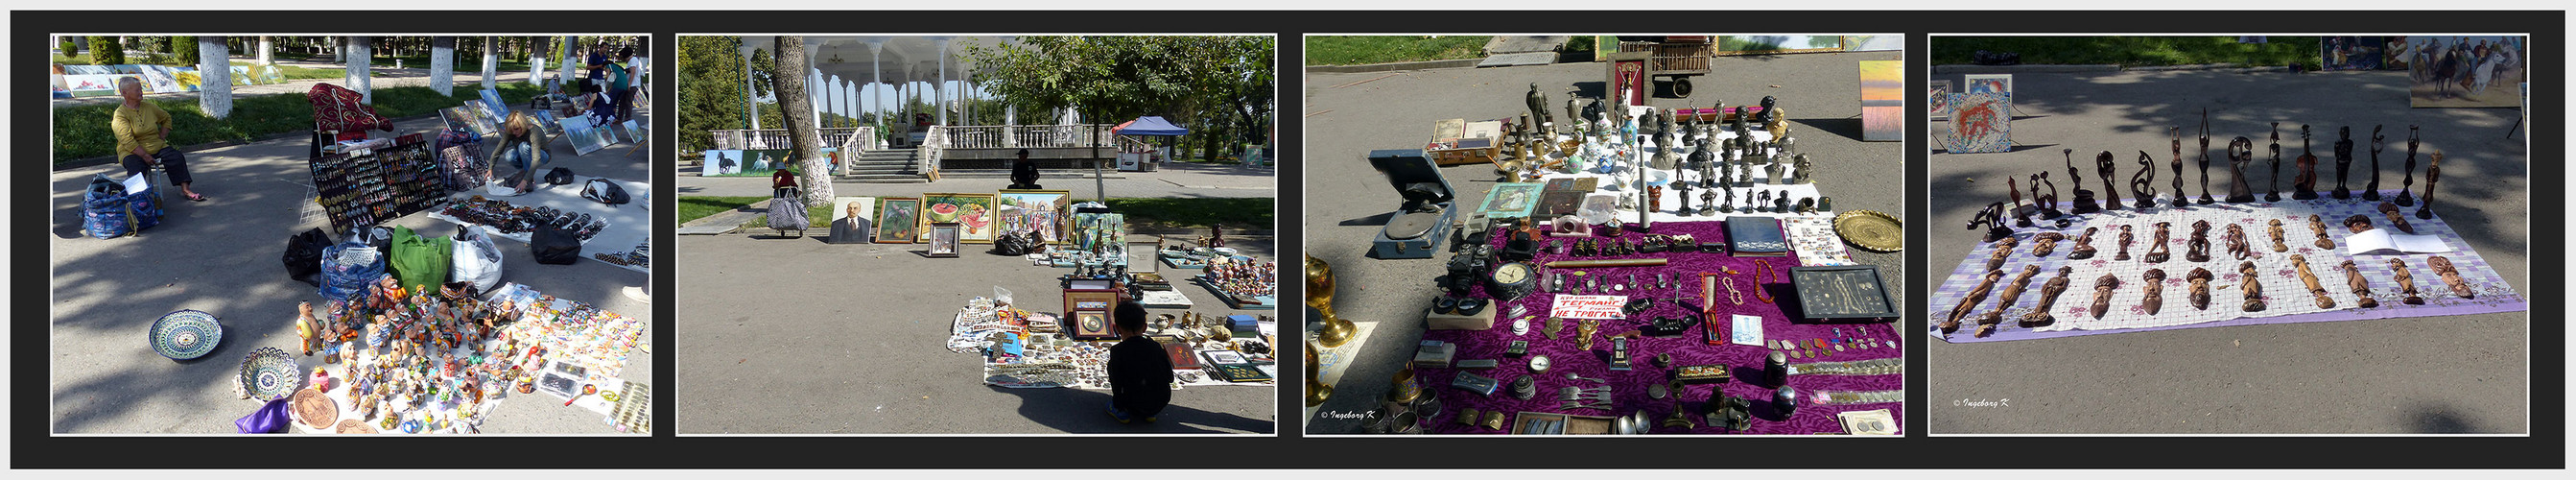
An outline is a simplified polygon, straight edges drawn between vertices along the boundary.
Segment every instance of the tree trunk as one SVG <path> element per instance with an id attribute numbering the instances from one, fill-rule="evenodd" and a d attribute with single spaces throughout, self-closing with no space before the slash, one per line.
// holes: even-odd
<path id="1" fill-rule="evenodd" d="M 229 47 L 225 37 L 213 36 L 209 37 L 198 37 L 198 45 L 192 46 L 199 50 L 199 66 L 201 89 L 199 97 L 201 110 L 208 116 L 215 119 L 223 119 L 229 116 L 233 103 L 231 92 L 231 74 L 229 58 Z"/>
<path id="2" fill-rule="evenodd" d="M 345 87 L 360 93 L 364 104 L 372 105 L 370 37 L 360 36 L 346 37 L 347 44 L 343 58 L 347 59 L 344 75 Z"/>
<path id="3" fill-rule="evenodd" d="M 456 37 L 442 37 L 433 37 L 432 42 L 429 67 L 431 71 L 430 86 L 443 95 L 453 96 L 455 48 Z"/>
<path id="4" fill-rule="evenodd" d="M 835 198 L 827 165 L 829 160 L 820 152 L 820 140 L 813 118 L 812 99 L 806 89 L 806 73 L 810 70 L 802 36 L 779 36 L 774 39 L 773 54 L 776 74 L 771 75 L 774 96 L 778 100 L 784 128 L 788 130 L 791 147 L 800 167 L 799 177 L 808 205 L 825 204 Z"/>

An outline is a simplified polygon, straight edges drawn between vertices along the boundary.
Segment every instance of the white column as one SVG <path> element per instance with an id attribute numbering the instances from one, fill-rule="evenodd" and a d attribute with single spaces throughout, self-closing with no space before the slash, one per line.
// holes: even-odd
<path id="1" fill-rule="evenodd" d="M 202 111 L 212 118 L 223 119 L 229 116 L 233 100 L 231 93 L 231 73 L 229 62 L 229 47 L 224 36 L 199 36 L 198 40 L 200 84 L 201 88 L 198 98 Z"/>
<path id="2" fill-rule="evenodd" d="M 430 87 L 444 95 L 453 96 L 454 56 L 456 37 L 443 37 L 433 37 L 429 66 L 431 71 Z"/>
<path id="3" fill-rule="evenodd" d="M 885 107 L 883 97 L 885 84 L 882 75 L 882 55 L 883 45 L 882 41 L 873 41 L 868 44 L 871 51 L 871 66 L 872 80 L 867 88 L 876 88 L 876 99 L 878 117 L 882 119 L 885 115 Z"/>
<path id="4" fill-rule="evenodd" d="M 486 36 L 481 38 L 480 46 L 481 60 L 481 67 L 479 71 L 481 76 L 481 88 L 486 89 L 496 88 L 497 78 L 497 60 L 495 44 L 496 37 Z"/>
<path id="5" fill-rule="evenodd" d="M 347 60 L 344 75 L 346 87 L 361 94 L 363 103 L 372 105 L 370 37 L 360 36 L 346 37 L 347 44 L 343 58 Z"/>
<path id="6" fill-rule="evenodd" d="M 270 36 L 259 36 L 257 42 L 257 49 L 256 60 L 258 65 L 267 65 L 272 64 L 272 60 L 271 51 L 273 47 Z"/>
<path id="7" fill-rule="evenodd" d="M 944 125 L 948 124 L 947 105 L 947 99 L 945 94 L 948 53 L 947 47 L 949 42 L 945 40 L 937 41 L 939 61 L 938 83 L 933 85 L 933 93 L 936 98 L 931 103 L 937 118 L 937 123 Z"/>

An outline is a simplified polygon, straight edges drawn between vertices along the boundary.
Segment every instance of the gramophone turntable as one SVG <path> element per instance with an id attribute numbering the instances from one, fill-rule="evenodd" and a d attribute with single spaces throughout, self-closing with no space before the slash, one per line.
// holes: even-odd
<path id="1" fill-rule="evenodd" d="M 1372 242 L 1372 250 L 1378 259 L 1415 259 L 1432 257 L 1436 246 L 1443 245 L 1451 229 L 1447 227 L 1455 221 L 1454 192 L 1431 159 L 1425 157 L 1422 149 L 1406 150 L 1376 150 L 1369 155 L 1369 160 L 1374 168 L 1384 173 L 1403 199 L 1400 209 L 1394 212 Z"/>

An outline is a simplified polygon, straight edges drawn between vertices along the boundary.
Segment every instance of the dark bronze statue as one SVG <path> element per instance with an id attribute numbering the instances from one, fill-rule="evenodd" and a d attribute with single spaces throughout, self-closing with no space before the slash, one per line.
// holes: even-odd
<path id="1" fill-rule="evenodd" d="M 2312 231 L 2316 237 L 2315 245 L 2320 249 L 2331 250 L 2335 248 L 2335 244 L 2331 239 L 2327 233 L 2327 226 L 2322 220 L 2320 215 L 2315 214 L 2311 214 L 2308 218 Z"/>
<path id="2" fill-rule="evenodd" d="M 2319 309 L 2333 309 L 2335 304 L 2311 270 L 2303 255 L 2293 255 L 2290 259 L 2304 285 L 2312 295 Z"/>
<path id="3" fill-rule="evenodd" d="M 2190 205 L 2185 188 L 2184 161 L 2180 154 L 2182 139 L 2179 127 L 2168 127 L 2171 138 L 2172 155 L 2170 163 L 2172 169 L 2173 177 L 2171 182 L 2173 199 L 2170 201 L 2175 208 L 2184 208 Z"/>
<path id="4" fill-rule="evenodd" d="M 2151 269 L 2145 272 L 2142 283 L 2144 290 L 2144 298 L 2142 302 L 2142 306 L 2148 315 L 2154 315 L 2160 312 L 2164 279 L 2166 279 L 2166 273 L 2161 269 Z"/>
<path id="5" fill-rule="evenodd" d="M 2415 217 L 2430 220 L 2433 216 L 2429 211 L 2434 202 L 2434 193 L 2440 173 L 2440 164 L 2444 157 L 2443 151 L 2435 151 L 2430 156 L 2431 161 L 2427 167 L 2426 189 Z"/>
<path id="6" fill-rule="evenodd" d="M 2040 267 L 2036 265 L 2027 265 L 2022 270 L 2003 291 L 1994 309 L 1979 317 L 1977 321 L 1982 326 L 1978 335 L 1983 336 L 1991 333 L 1993 326 L 2000 323 L 2003 313 L 2013 307 L 2021 294 L 2025 292 L 2032 278 L 2040 272 Z"/>
<path id="7" fill-rule="evenodd" d="M 2303 153 L 2296 160 L 2297 175 L 2294 179 L 2294 199 L 2308 200 L 2320 198 L 2315 189 L 2318 179 L 2318 175 L 2316 170 L 2318 159 L 2312 152 L 2308 125 L 2302 125 L 2301 130 L 2302 145 Z"/>
<path id="8" fill-rule="evenodd" d="M 2153 166 L 2151 155 L 2141 149 L 2138 161 L 2141 167 L 2139 172 L 2134 174 L 2130 182 L 2131 193 L 2136 197 L 2134 207 L 2142 210 L 2154 207 L 2155 192 L 2153 182 L 2156 170 Z"/>
<path id="9" fill-rule="evenodd" d="M 1546 94 L 1542 92 L 1536 82 L 1532 82 L 1526 97 L 1527 106 L 1531 112 L 1532 120 L 1539 122 L 1534 126 L 1541 126 L 1552 125 L 1554 121 L 1548 108 L 1549 103 Z"/>
<path id="10" fill-rule="evenodd" d="M 2097 172 L 2101 178 L 2108 201 L 2102 207 L 2107 210 L 2120 210 L 2122 202 L 2118 194 L 2118 187 L 2114 180 L 2116 177 L 2114 155 L 2106 150 L 2096 156 Z"/>
<path id="11" fill-rule="evenodd" d="M 2253 160 L 2252 143 L 2247 137 L 2239 136 L 2230 142 L 2227 148 L 2228 160 L 2232 171 L 2229 193 L 2226 201 L 2230 203 L 2245 203 L 2254 201 L 2255 197 L 2251 194 L 2250 187 L 2245 178 L 2246 168 Z"/>
<path id="12" fill-rule="evenodd" d="M 2150 248 L 2143 259 L 2148 263 L 2161 263 L 2169 260 L 2170 222 L 2156 222 Z"/>
<path id="13" fill-rule="evenodd" d="M 2075 239 L 2077 245 L 2070 249 L 2069 259 L 2076 260 L 2090 259 L 2098 254 L 2098 249 L 2090 245 L 2094 234 L 2099 230 L 2095 227 L 2087 227 L 2084 232 Z"/>
<path id="14" fill-rule="evenodd" d="M 2475 292 L 2461 275 L 2450 260 L 2442 256 L 2433 256 L 2428 261 L 2429 265 L 2452 291 L 2454 295 L 2466 299 L 2475 299 Z"/>
<path id="15" fill-rule="evenodd" d="M 2095 294 L 2090 309 L 2091 315 L 2097 319 L 2104 317 L 2108 312 L 2111 296 L 2114 290 L 2119 286 L 2120 282 L 2115 275 L 2107 273 L 2103 276 L 2098 278 L 2095 287 Z"/>
<path id="16" fill-rule="evenodd" d="M 2130 251 L 2130 247 L 2133 242 L 2134 238 L 2131 225 L 2120 225 L 2119 248 L 2115 254 L 2114 260 L 2119 261 L 2126 261 L 2131 259 Z"/>
<path id="17" fill-rule="evenodd" d="M 2412 174 L 2416 164 L 2416 155 L 2420 140 L 2418 133 L 2417 126 L 2409 125 L 2409 134 L 2407 142 L 2407 153 L 2404 165 L 2404 178 L 2400 191 L 2393 200 L 2397 206 L 2413 206 L 2414 202 L 2411 192 L 2413 183 Z"/>
<path id="18" fill-rule="evenodd" d="M 2244 260 L 2253 256 L 2248 238 L 2239 224 L 2229 223 L 2226 229 L 2225 240 L 2228 253 L 2236 259 Z"/>
<path id="19" fill-rule="evenodd" d="M 2405 216 L 2399 207 L 2391 202 L 2382 201 L 2378 206 L 2376 210 L 2392 223 L 2391 227 L 2408 234 L 2416 233 L 2409 222 L 2405 220 Z"/>
<path id="20" fill-rule="evenodd" d="M 2057 275 L 2043 285 L 2041 289 L 2041 301 L 2036 310 L 2027 313 L 2020 318 L 2021 327 L 2030 328 L 2044 326 L 2053 323 L 2054 319 L 2052 311 L 2054 303 L 2061 294 L 2066 291 L 2071 283 L 2070 276 L 2073 268 L 2062 266 L 2057 270 Z"/>
<path id="21" fill-rule="evenodd" d="M 1802 184 L 1807 184 L 1811 182 L 1811 178 L 1812 164 L 1805 154 L 1801 153 L 1793 156 L 1792 164 L 1794 171 L 1790 179 L 1789 184 L 1795 185 Z"/>
<path id="22" fill-rule="evenodd" d="M 2394 272 L 2394 281 L 2400 288 L 2402 296 L 2401 303 L 2412 305 L 2421 305 L 2425 303 L 2413 281 L 2411 273 L 2405 261 L 2401 258 L 2390 258 L 2390 265 Z"/>
<path id="23" fill-rule="evenodd" d="M 2049 172 L 2044 170 L 2030 178 L 2032 183 L 2029 187 L 2035 207 L 2042 218 L 2047 219 L 2056 219 L 2066 214 L 2062 211 L 2056 208 L 2059 197 L 2057 188 L 2049 177 Z M 2049 193 L 2043 194 L 2039 192 L 2044 182 Z"/>
<path id="24" fill-rule="evenodd" d="M 1687 216 L 1691 215 L 1695 210 L 1691 205 L 1691 201 L 1692 195 L 1690 191 L 1693 189 L 1691 183 L 1677 181 L 1670 184 L 1676 187 L 1678 203 L 1678 207 L 1674 212 L 1676 215 Z"/>
<path id="25" fill-rule="evenodd" d="M 2239 263 L 2238 271 L 2242 282 L 2240 286 L 2241 295 L 2244 300 L 2242 310 L 2248 312 L 2263 311 L 2266 306 L 2262 294 L 2262 287 L 2259 280 L 2260 275 L 2254 263 L 2249 261 Z"/>
<path id="26" fill-rule="evenodd" d="M 2362 198 L 2367 201 L 2380 201 L 2383 196 L 2379 193 L 2380 187 L 2380 172 L 2379 157 L 2385 146 L 2384 142 L 2385 138 L 2381 131 L 2384 126 L 2376 124 L 2372 130 L 2370 151 L 2371 157 L 2370 170 L 2371 176 L 2362 193 Z"/>
<path id="27" fill-rule="evenodd" d="M 2268 192 L 2264 200 L 2268 202 L 2277 202 L 2281 200 L 2277 187 L 2277 183 L 2280 170 L 2281 153 L 2279 142 L 2278 122 L 2271 122 L 2272 129 L 2269 146 L 2271 174 L 2267 178 Z"/>
<path id="28" fill-rule="evenodd" d="M 2031 255 L 2035 257 L 2045 257 L 2054 252 L 2055 245 L 2067 238 L 2062 233 L 2051 231 L 2035 235 Z"/>
<path id="29" fill-rule="evenodd" d="M 2192 262 L 2205 262 L 2210 260 L 2209 248 L 2211 244 L 2208 236 L 2211 225 L 2205 220 L 2196 220 L 2192 226 L 2191 237 L 2188 241 L 2187 246 L 2186 260 Z"/>
<path id="30" fill-rule="evenodd" d="M 2201 154 L 2199 163 L 2201 195 L 2198 200 L 2198 204 L 2207 205 L 2217 202 L 2209 193 L 2209 176 L 2208 172 L 2211 162 L 2209 146 L 2211 139 L 2209 131 L 2206 108 L 2202 112 L 2201 132 L 2198 138 Z"/>
<path id="31" fill-rule="evenodd" d="M 2362 308 L 2374 308 L 2378 306 L 2378 302 L 2374 299 L 2368 281 L 2358 268 L 2353 260 L 2346 258 L 2338 267 L 2346 272 L 2348 286 L 2351 292 L 2357 299 L 2356 304 Z"/>
<path id="32" fill-rule="evenodd" d="M 2002 270 L 1989 270 L 1983 277 L 1981 283 L 1971 290 L 1963 300 L 1957 305 L 1946 319 L 1938 324 L 1944 333 L 1956 332 L 1961 323 L 1976 306 L 1982 303 L 1991 292 L 1994 286 L 2005 274 Z"/>
<path id="33" fill-rule="evenodd" d="M 2186 279 L 2189 283 L 2189 299 L 2192 306 L 2198 310 L 2206 310 L 2211 297 L 2209 282 L 2213 279 L 2213 274 L 2205 268 L 2196 267 L 2186 275 Z"/>
<path id="34" fill-rule="evenodd" d="M 2081 175 L 2076 166 L 2073 165 L 2071 157 L 2072 148 L 2061 149 L 2065 156 L 2067 169 L 2070 180 L 2073 184 L 2074 204 L 2072 212 L 2076 214 L 2084 214 L 2100 211 L 2101 207 L 2096 202 L 2094 191 L 2083 188 Z"/>
<path id="35" fill-rule="evenodd" d="M 2332 195 L 2337 199 L 2350 199 L 2351 195 L 2346 182 L 2354 148 L 2354 143 L 2350 136 L 2350 126 L 2339 127 L 2339 139 L 2334 145 L 2338 182 L 2335 190 Z"/>

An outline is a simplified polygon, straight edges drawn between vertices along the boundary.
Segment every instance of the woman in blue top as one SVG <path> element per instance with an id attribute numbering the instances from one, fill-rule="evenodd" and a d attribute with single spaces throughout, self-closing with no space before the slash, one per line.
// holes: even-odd
<path id="1" fill-rule="evenodd" d="M 609 76 L 609 94 L 614 106 L 612 117 L 614 121 L 624 121 L 632 118 L 633 110 L 633 91 L 629 86 L 632 75 L 632 61 L 634 49 L 631 46 L 620 48 L 615 60 L 607 65 Z"/>
<path id="2" fill-rule="evenodd" d="M 512 189 L 508 196 L 524 195 L 533 190 L 536 179 L 535 171 L 550 162 L 550 153 L 546 149 L 547 142 L 543 134 L 534 128 L 532 119 L 523 111 L 512 111 L 504 123 L 502 141 L 494 160 L 507 160 L 518 171 L 505 179 L 502 184 Z"/>

